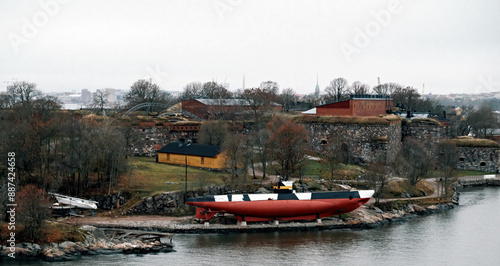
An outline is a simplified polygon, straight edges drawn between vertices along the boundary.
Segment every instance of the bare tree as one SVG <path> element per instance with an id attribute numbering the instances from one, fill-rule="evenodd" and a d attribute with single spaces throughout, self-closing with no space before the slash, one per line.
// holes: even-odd
<path id="1" fill-rule="evenodd" d="M 107 184 L 108 193 L 110 193 L 117 183 L 118 179 L 122 172 L 126 171 L 125 151 L 117 147 L 124 147 L 125 140 L 123 135 L 118 128 L 112 124 L 112 121 L 111 121 L 101 123 L 98 127 L 91 127 L 90 138 L 91 136 L 90 142 L 94 149 L 95 153 L 94 164 L 94 171 L 97 172 L 98 180 L 98 186 L 101 190 L 105 189 Z"/>
<path id="2" fill-rule="evenodd" d="M 256 149 L 260 149 L 256 146 L 256 141 L 255 134 L 248 134 L 250 135 L 245 135 L 244 139 L 244 143 L 243 143 L 245 151 L 245 155 L 247 163 L 248 166 L 251 167 L 252 173 L 253 178 L 256 179 L 256 163 L 258 159 Z"/>
<path id="3" fill-rule="evenodd" d="M 352 83 L 351 88 L 352 93 L 356 95 L 364 95 L 369 94 L 370 88 L 370 86 L 359 81 L 356 81 Z"/>
<path id="4" fill-rule="evenodd" d="M 15 108 L 15 116 L 24 120 L 30 121 L 34 118 L 33 115 L 33 107 L 32 102 L 38 98 L 42 95 L 41 91 L 37 89 L 37 84 L 24 81 L 16 81 L 7 86 L 7 93 L 8 97 L 4 100 L 9 100 L 9 107 Z"/>
<path id="5" fill-rule="evenodd" d="M 213 81 L 211 81 L 203 84 L 201 91 L 201 95 L 203 98 L 216 99 L 228 99 L 232 97 L 232 95 L 230 91 L 229 91 L 220 84 L 217 83 Z"/>
<path id="6" fill-rule="evenodd" d="M 415 88 L 411 87 L 407 87 L 405 88 L 398 88 L 392 93 L 392 97 L 394 101 L 394 105 L 401 108 L 405 110 L 412 111 L 414 110 L 416 105 L 417 105 L 417 101 L 419 101 L 420 95 Z"/>
<path id="7" fill-rule="evenodd" d="M 245 136 L 237 134 L 238 135 L 233 135 L 225 139 L 222 148 L 227 158 L 226 163 L 227 167 L 231 173 L 233 183 L 237 177 L 241 176 L 246 177 L 247 173 L 248 165 L 248 152 L 245 146 Z"/>
<path id="8" fill-rule="evenodd" d="M 328 179 L 330 186 L 330 191 L 333 187 L 333 185 L 335 178 L 335 174 L 336 170 L 340 168 L 341 160 L 343 159 L 339 158 L 340 153 L 337 152 L 337 145 L 335 145 L 335 142 L 330 142 L 324 149 L 322 153 L 323 157 L 321 158 L 320 163 L 327 169 L 328 173 L 329 174 Z"/>
<path id="9" fill-rule="evenodd" d="M 10 108 L 13 107 L 13 100 L 11 96 L 6 92 L 0 92 L 0 109 Z"/>
<path id="10" fill-rule="evenodd" d="M 218 119 L 217 121 L 204 121 L 201 127 L 198 136 L 200 144 L 211 145 L 222 145 L 225 140 L 229 135 L 229 131 L 227 123 Z"/>
<path id="11" fill-rule="evenodd" d="M 56 116 L 58 111 L 60 110 L 62 106 L 62 102 L 56 97 L 50 96 L 45 96 L 37 99 L 33 101 L 32 105 L 35 113 L 36 113 L 38 118 L 45 122 L 49 121 Z"/>
<path id="12" fill-rule="evenodd" d="M 499 124 L 497 116 L 493 111 L 493 110 L 488 104 L 484 104 L 476 111 L 470 113 L 467 119 L 471 127 L 476 135 L 480 138 L 485 138 L 492 134 L 493 129 L 498 128 Z"/>
<path id="13" fill-rule="evenodd" d="M 297 173 L 301 169 L 306 157 L 306 153 L 308 149 L 308 137 L 307 130 L 302 126 L 296 125 L 292 120 L 285 120 L 283 125 L 278 128 L 273 134 L 270 139 L 272 145 L 271 146 L 270 154 L 272 155 L 273 161 L 277 162 L 277 172 L 282 180 L 288 180 L 292 175 Z M 275 118 L 270 123 L 271 127 L 275 123 L 283 123 Z"/>
<path id="14" fill-rule="evenodd" d="M 189 99 L 202 98 L 202 94 L 203 84 L 200 82 L 192 82 L 190 83 L 189 83 L 184 87 L 183 92 L 181 98 L 188 100 Z"/>
<path id="15" fill-rule="evenodd" d="M 202 96 L 205 98 L 213 99 L 216 103 L 218 107 L 218 111 L 215 115 L 219 118 L 223 118 L 223 116 L 231 116 L 231 114 L 226 112 L 227 111 L 222 109 L 227 102 L 232 96 L 232 93 L 225 88 L 221 85 L 217 83 L 212 81 L 213 82 L 207 82 L 203 84 L 202 92 Z"/>
<path id="16" fill-rule="evenodd" d="M 273 91 L 265 90 L 258 88 L 254 88 L 250 89 L 245 89 L 241 96 L 251 109 L 253 113 L 255 122 L 258 131 L 260 127 L 259 124 L 261 116 L 268 110 L 272 109 L 276 95 Z"/>
<path id="17" fill-rule="evenodd" d="M 105 91 L 107 90 L 102 89 L 98 89 L 94 94 L 93 99 L 92 106 L 96 108 L 99 108 L 101 114 L 104 115 L 104 108 L 108 103 L 108 97 L 109 93 Z"/>
<path id="18" fill-rule="evenodd" d="M 7 86 L 7 91 L 10 96 L 11 96 L 14 103 L 29 104 L 37 97 L 41 96 L 41 91 L 37 89 L 37 85 L 34 83 L 32 83 L 24 81 L 18 81 L 20 82 L 15 82 Z"/>
<path id="19" fill-rule="evenodd" d="M 447 197 L 448 193 L 449 180 L 452 176 L 454 170 L 457 166 L 458 162 L 458 149 L 455 143 L 451 140 L 444 140 L 439 142 L 437 146 L 437 159 L 436 161 L 439 168 L 443 174 L 443 191 L 438 192 L 442 196 Z"/>
<path id="20" fill-rule="evenodd" d="M 126 105 L 130 108 L 141 103 L 145 103 L 149 102 L 158 103 L 169 104 L 172 100 L 172 95 L 167 92 L 161 90 L 158 85 L 146 80 L 142 79 L 137 81 L 132 85 L 130 90 L 124 97 L 125 101 L 129 104 Z"/>
<path id="21" fill-rule="evenodd" d="M 332 80 L 325 90 L 327 96 L 326 96 L 330 101 L 335 102 L 341 101 L 347 99 L 350 93 L 350 89 L 347 80 L 344 78 L 337 78 L 333 80 Z"/>
<path id="22" fill-rule="evenodd" d="M 414 188 L 419 181 L 427 176 L 428 171 L 432 165 L 432 161 L 423 143 L 415 139 L 411 138 L 406 138 L 403 142 L 402 148 L 400 151 L 400 153 L 395 162 L 395 167 L 402 176 L 408 179 L 410 185 Z"/>
<path id="23" fill-rule="evenodd" d="M 277 82 L 273 81 L 265 81 L 260 84 L 259 88 L 263 91 L 271 94 L 278 95 L 279 91 L 279 86 Z"/>
<path id="24" fill-rule="evenodd" d="M 216 92 L 222 88 L 223 90 L 223 87 L 217 83 L 213 81 L 209 81 L 204 83 L 201 90 L 201 95 L 203 98 L 207 98 L 211 99 L 215 98 L 214 96 Z"/>
<path id="25" fill-rule="evenodd" d="M 256 160 L 262 166 L 263 179 L 265 179 L 267 174 L 267 167 L 271 157 L 269 153 L 270 147 L 271 146 L 270 139 L 272 132 L 267 128 L 263 128 L 255 132 L 249 136 L 251 145 L 255 148 L 255 154 Z"/>
<path id="26" fill-rule="evenodd" d="M 402 86 L 396 83 L 383 83 L 385 84 L 381 84 L 373 88 L 374 92 L 378 94 L 379 95 L 391 95 L 396 91 L 402 88 Z"/>
<path id="27" fill-rule="evenodd" d="M 17 197 L 19 200 L 19 208 L 18 212 L 20 221 L 25 227 L 24 229 L 27 235 L 31 242 L 34 242 L 42 238 L 41 232 L 42 226 L 44 220 L 49 218 L 50 216 L 49 208 L 51 204 L 45 195 L 42 189 L 38 188 L 32 184 L 28 184 L 20 191 Z"/>
<path id="28" fill-rule="evenodd" d="M 295 94 L 296 94 L 294 90 L 290 88 L 287 88 L 286 90 L 285 88 L 279 96 L 279 102 L 282 104 L 284 113 L 285 112 L 288 112 L 291 108 L 296 102 L 296 98 Z"/>
<path id="29" fill-rule="evenodd" d="M 375 192 L 373 196 L 376 200 L 376 204 L 378 204 L 385 191 L 390 178 L 390 170 L 388 166 L 384 164 L 380 163 L 372 163 L 367 166 L 366 171 L 363 175 L 364 179 L 369 181 L 375 189 Z"/>
<path id="30" fill-rule="evenodd" d="M 320 96 L 313 93 L 314 94 L 308 94 L 303 96 L 301 100 L 302 102 L 306 103 L 308 108 L 312 108 L 317 106 L 321 104 L 322 101 Z"/>
<path id="31" fill-rule="evenodd" d="M 320 162 L 327 170 L 329 174 L 329 179 L 331 187 L 334 183 L 335 177 L 335 173 L 341 166 L 341 164 L 348 164 L 350 160 L 350 152 L 351 146 L 349 137 L 343 134 L 333 133 L 329 138 L 323 148 L 322 154 L 322 158 Z"/>

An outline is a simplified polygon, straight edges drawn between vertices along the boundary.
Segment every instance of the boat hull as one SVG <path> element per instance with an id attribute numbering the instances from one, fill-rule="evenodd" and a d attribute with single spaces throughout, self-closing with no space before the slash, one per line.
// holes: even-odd
<path id="1" fill-rule="evenodd" d="M 243 221 L 297 220 L 304 220 L 320 218 L 350 212 L 358 208 L 367 202 L 373 194 L 373 190 L 366 190 L 364 191 L 325 192 L 307 193 L 241 194 L 209 196 L 188 199 L 187 203 L 197 207 L 197 218 L 208 220 L 216 213 L 221 212 L 234 214 L 238 220 Z"/>
<path id="2" fill-rule="evenodd" d="M 71 206 L 82 209 L 97 209 L 97 207 L 96 202 L 92 201 L 84 200 L 78 198 L 68 197 L 63 197 L 56 195 L 55 196 L 56 198 L 59 203 Z"/>

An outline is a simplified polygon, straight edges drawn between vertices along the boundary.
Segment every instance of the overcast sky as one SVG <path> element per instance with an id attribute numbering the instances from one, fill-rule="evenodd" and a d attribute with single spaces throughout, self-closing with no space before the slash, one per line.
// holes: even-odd
<path id="1" fill-rule="evenodd" d="M 213 81 L 230 83 L 230 90 L 242 89 L 244 76 L 246 88 L 258 86 L 262 81 L 276 81 L 282 88 L 291 88 L 301 94 L 314 92 L 317 74 L 321 91 L 335 78 L 344 77 L 351 83 L 358 80 L 374 87 L 378 76 L 382 83 L 392 82 L 415 87 L 421 92 L 425 83 L 425 94 L 472 93 L 500 91 L 500 1 L 381 1 L 215 0 L 86 1 L 64 0 L 19 1 L 0 0 L 0 91 L 5 91 L 7 81 L 24 80 L 37 83 L 44 92 L 92 90 L 103 88 L 127 89 L 140 78 L 150 78 L 164 90 L 180 92 L 187 83 Z"/>

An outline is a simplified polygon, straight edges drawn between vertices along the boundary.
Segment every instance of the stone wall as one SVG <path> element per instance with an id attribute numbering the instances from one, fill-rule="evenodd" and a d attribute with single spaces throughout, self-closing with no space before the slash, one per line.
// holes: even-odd
<path id="1" fill-rule="evenodd" d="M 336 136 L 341 136 L 346 139 L 346 143 L 349 147 L 351 154 L 351 160 L 356 163 L 364 163 L 372 161 L 377 161 L 389 163 L 394 161 L 399 150 L 401 139 L 401 125 L 399 121 L 389 123 L 385 125 L 355 124 L 327 123 L 302 123 L 310 133 L 310 141 L 314 150 L 321 153 L 324 146 Z"/>
<path id="2" fill-rule="evenodd" d="M 321 153 L 325 144 L 331 141 L 333 136 L 340 135 L 347 139 L 352 162 L 362 164 L 375 161 L 389 163 L 393 162 L 396 158 L 401 146 L 401 140 L 407 137 L 413 137 L 424 142 L 430 153 L 434 156 L 435 147 L 440 140 L 448 137 L 447 127 L 433 121 L 416 119 L 409 121 L 392 121 L 385 124 L 370 124 L 322 123 L 302 123 L 309 132 L 312 149 Z M 156 150 L 169 143 L 183 138 L 193 140 L 197 138 L 197 132 L 182 132 L 170 131 L 168 127 L 160 126 L 134 127 L 131 134 L 130 149 L 132 156 L 156 156 Z M 490 172 L 496 172 L 499 166 L 499 152 L 497 148 L 463 147 L 460 151 L 459 169 L 480 170 Z M 254 128 L 250 125 L 245 132 L 250 131 Z"/>
<path id="3" fill-rule="evenodd" d="M 124 204 L 130 200 L 131 196 L 132 195 L 128 192 L 119 191 L 118 193 L 110 195 L 102 195 L 94 196 L 90 199 L 98 202 L 98 204 L 97 205 L 99 209 L 108 210 L 119 208 L 120 206 Z"/>
<path id="4" fill-rule="evenodd" d="M 402 139 L 408 137 L 412 137 L 424 143 L 426 147 L 431 153 L 431 155 L 434 155 L 435 148 L 438 142 L 443 139 L 448 137 L 447 128 L 434 121 L 430 122 L 427 120 L 420 120 L 416 119 L 411 121 L 403 120 L 402 125 Z"/>
<path id="5" fill-rule="evenodd" d="M 410 121 L 403 121 L 402 126 L 402 138 L 411 137 L 415 138 L 423 142 L 428 150 L 431 156 L 435 157 L 437 156 L 435 147 L 441 140 L 449 138 L 448 130 L 447 126 L 443 126 L 433 121 L 415 119 Z M 500 149 L 495 147 L 459 147 L 459 162 L 457 168 L 467 170 L 476 170 L 495 173 L 499 168 L 499 161 Z"/>
<path id="6" fill-rule="evenodd" d="M 458 169 L 473 170 L 477 170 L 486 172 L 497 173 L 499 168 L 499 161 L 500 149 L 497 147 L 459 147 L 459 162 L 457 167 Z"/>
<path id="7" fill-rule="evenodd" d="M 157 155 L 156 150 L 168 144 L 181 138 L 192 139 L 197 136 L 197 132 L 176 132 L 170 131 L 169 127 L 159 126 L 154 126 L 152 127 L 133 127 L 132 130 L 130 144 L 130 154 L 134 156 L 143 156 L 154 157 Z"/>
<path id="8" fill-rule="evenodd" d="M 180 208 L 184 207 L 184 192 L 165 192 L 158 195 L 144 199 L 144 200 L 127 211 L 127 214 L 169 215 L 176 215 Z M 220 187 L 210 186 L 207 191 L 203 193 L 195 191 L 188 191 L 187 198 L 197 197 L 203 195 L 212 195 L 225 194 L 227 191 Z"/>

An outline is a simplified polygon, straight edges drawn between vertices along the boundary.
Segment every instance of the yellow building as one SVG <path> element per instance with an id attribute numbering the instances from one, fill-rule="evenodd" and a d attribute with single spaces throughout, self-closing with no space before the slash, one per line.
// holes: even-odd
<path id="1" fill-rule="evenodd" d="M 225 158 L 221 150 L 220 146 L 205 145 L 194 143 L 189 144 L 176 142 L 177 143 L 171 143 L 158 150 L 158 162 L 179 165 L 185 165 L 187 160 L 187 165 L 195 167 L 215 169 L 218 170 L 225 168 Z"/>

